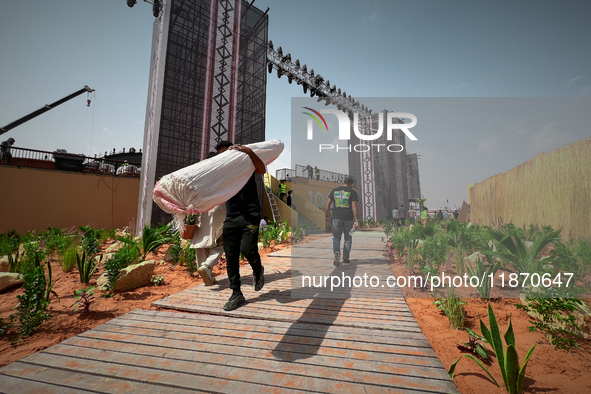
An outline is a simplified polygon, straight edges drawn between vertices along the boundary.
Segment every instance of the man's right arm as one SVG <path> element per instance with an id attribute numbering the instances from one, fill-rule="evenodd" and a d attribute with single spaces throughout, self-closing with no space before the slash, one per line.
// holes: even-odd
<path id="1" fill-rule="evenodd" d="M 332 203 L 332 199 L 329 197 L 327 201 L 327 203 L 325 207 L 325 222 L 328 222 L 330 218 L 330 207 Z"/>

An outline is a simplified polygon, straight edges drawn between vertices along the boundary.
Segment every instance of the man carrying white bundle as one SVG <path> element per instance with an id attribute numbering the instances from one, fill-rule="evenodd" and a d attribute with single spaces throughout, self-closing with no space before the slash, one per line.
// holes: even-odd
<path id="1" fill-rule="evenodd" d="M 254 174 L 265 174 L 265 164 L 250 148 L 237 144 L 235 145 L 228 141 L 223 141 L 217 144 L 215 148 L 218 154 L 222 153 L 229 149 L 239 151 L 248 154 L 256 169 L 242 189 L 225 203 L 226 213 L 226 218 L 223 224 L 223 248 L 226 255 L 227 274 L 233 294 L 222 308 L 228 312 L 237 308 L 246 301 L 240 289 L 241 284 L 240 279 L 239 267 L 240 252 L 246 257 L 253 270 L 254 290 L 259 291 L 264 287 L 264 270 L 258 250 L 259 225 L 261 218 L 261 209 L 259 203 L 256 183 Z"/>

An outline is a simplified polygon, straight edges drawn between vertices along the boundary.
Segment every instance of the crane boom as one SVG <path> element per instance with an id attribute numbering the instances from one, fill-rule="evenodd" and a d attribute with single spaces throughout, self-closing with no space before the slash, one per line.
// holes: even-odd
<path id="1" fill-rule="evenodd" d="M 47 104 L 43 107 L 13 122 L 1 128 L 0 129 L 0 135 L 1 135 L 18 126 L 48 111 L 78 96 L 86 92 L 89 93 L 95 91 L 86 85 L 83 88 L 55 102 L 51 104 Z"/>

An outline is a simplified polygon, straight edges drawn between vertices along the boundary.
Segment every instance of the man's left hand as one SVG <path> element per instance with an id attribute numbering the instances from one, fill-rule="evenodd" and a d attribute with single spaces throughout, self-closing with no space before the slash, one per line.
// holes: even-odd
<path id="1" fill-rule="evenodd" d="M 237 150 L 244 153 L 248 154 L 253 151 L 249 148 L 245 146 L 239 144 L 235 144 L 228 148 L 228 150 Z"/>

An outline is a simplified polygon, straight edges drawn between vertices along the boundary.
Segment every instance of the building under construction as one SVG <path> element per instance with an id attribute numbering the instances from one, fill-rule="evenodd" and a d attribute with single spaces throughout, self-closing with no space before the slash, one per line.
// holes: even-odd
<path id="1" fill-rule="evenodd" d="M 370 141 L 361 141 L 351 129 L 351 150 L 348 157 L 349 171 L 355 180 L 355 187 L 359 192 L 361 217 L 365 220 L 386 220 L 392 218 L 392 210 L 402 205 L 405 211 L 409 208 L 411 201 L 421 197 L 420 184 L 417 154 L 406 154 L 406 136 L 401 130 L 394 130 L 392 134 L 392 140 L 387 140 L 387 134 L 385 130 L 378 139 Z M 384 116 L 384 125 L 387 111 L 383 111 L 359 120 L 359 129 L 362 134 L 374 134 L 379 124 L 378 116 Z M 395 119 L 395 123 L 402 123 L 400 119 Z"/>
<path id="2" fill-rule="evenodd" d="M 268 15 L 244 0 L 168 0 L 161 15 L 154 24 L 149 90 L 144 139 L 144 151 L 138 213 L 138 229 L 145 224 L 167 223 L 171 218 L 152 202 L 152 192 L 156 179 L 204 159 L 217 143 L 223 140 L 244 144 L 263 141 L 265 136 L 265 118 Z"/>

